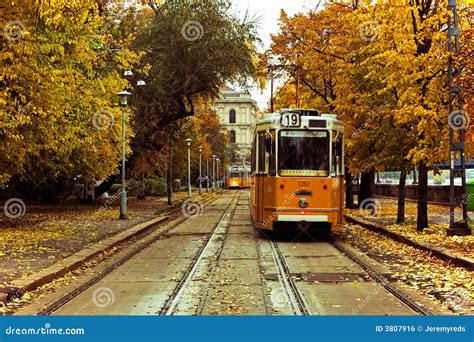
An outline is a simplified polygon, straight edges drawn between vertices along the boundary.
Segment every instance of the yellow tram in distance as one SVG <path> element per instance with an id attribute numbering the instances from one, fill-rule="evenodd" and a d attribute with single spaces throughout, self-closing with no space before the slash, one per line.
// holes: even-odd
<path id="1" fill-rule="evenodd" d="M 231 189 L 241 189 L 250 187 L 250 168 L 246 167 L 245 165 L 241 166 L 236 166 L 234 165 L 229 167 L 226 176 L 226 188 Z"/>
<path id="2" fill-rule="evenodd" d="M 265 115 L 257 121 L 252 148 L 252 153 L 250 197 L 252 219 L 257 229 L 272 230 L 303 230 L 320 231 L 326 234 L 341 227 L 342 221 L 344 194 L 344 125 L 334 114 L 323 114 L 313 109 L 283 109 L 278 112 Z"/>

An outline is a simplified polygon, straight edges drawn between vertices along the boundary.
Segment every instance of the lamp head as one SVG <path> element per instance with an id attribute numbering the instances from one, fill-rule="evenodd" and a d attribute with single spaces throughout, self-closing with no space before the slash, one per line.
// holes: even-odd
<path id="1" fill-rule="evenodd" d="M 122 91 L 116 94 L 120 97 L 120 105 L 123 106 L 127 106 L 128 104 L 128 99 L 132 94 L 129 92 L 125 90 Z"/>

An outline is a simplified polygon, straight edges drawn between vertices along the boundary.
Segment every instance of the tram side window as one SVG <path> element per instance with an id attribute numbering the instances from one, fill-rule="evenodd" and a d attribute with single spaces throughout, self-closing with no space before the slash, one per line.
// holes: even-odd
<path id="1" fill-rule="evenodd" d="M 269 175 L 272 176 L 276 176 L 276 147 L 275 149 L 276 143 L 276 134 L 275 130 L 270 130 L 270 136 L 267 138 L 271 138 L 268 154 L 269 152 Z"/>
<path id="2" fill-rule="evenodd" d="M 266 151 L 265 144 L 266 133 L 264 132 L 259 132 L 258 135 L 258 172 L 260 172 L 264 173 L 265 171 L 265 155 Z"/>
<path id="3" fill-rule="evenodd" d="M 251 156 L 251 173 L 253 174 L 256 170 L 256 140 L 255 137 L 252 145 Z"/>
<path id="4" fill-rule="evenodd" d="M 343 173 L 343 164 L 342 166 L 343 159 L 342 155 L 343 149 L 343 144 L 342 133 L 338 132 L 333 132 L 333 136 L 332 165 L 332 173 L 339 175 Z"/>

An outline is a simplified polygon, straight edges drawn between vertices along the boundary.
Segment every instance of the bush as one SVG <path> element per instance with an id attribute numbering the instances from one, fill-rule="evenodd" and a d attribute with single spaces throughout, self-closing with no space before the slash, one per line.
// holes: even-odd
<path id="1" fill-rule="evenodd" d="M 153 178 L 145 178 L 145 196 L 162 196 L 166 195 L 167 191 L 167 187 L 166 182 L 164 179 L 157 177 Z M 141 180 L 132 179 L 127 182 L 127 192 L 129 196 L 137 196 L 141 195 Z"/>
<path id="2" fill-rule="evenodd" d="M 145 194 L 148 196 L 163 196 L 167 194 L 167 185 L 166 181 L 162 178 L 157 177 L 155 178 L 149 178 L 145 179 Z"/>

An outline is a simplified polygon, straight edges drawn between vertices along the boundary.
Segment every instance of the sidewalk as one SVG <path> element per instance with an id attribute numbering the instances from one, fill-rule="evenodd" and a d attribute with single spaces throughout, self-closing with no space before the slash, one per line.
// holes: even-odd
<path id="1" fill-rule="evenodd" d="M 429 227 L 420 232 L 416 232 L 416 222 L 417 206 L 416 202 L 406 201 L 405 223 L 401 224 L 396 224 L 397 207 L 397 200 L 389 198 L 376 198 L 375 202 L 372 206 L 369 202 L 366 207 L 375 207 L 376 209 L 372 216 L 370 210 L 346 209 L 345 213 L 354 217 L 363 219 L 383 226 L 389 231 L 407 238 L 418 243 L 436 248 L 440 247 L 455 256 L 472 259 L 474 243 L 474 236 L 447 236 L 446 232 L 449 227 L 449 207 L 441 205 L 428 204 L 428 213 Z M 456 219 L 461 218 L 461 213 L 456 211 Z M 474 229 L 474 222 L 470 222 L 471 229 Z M 471 212 L 469 217 L 474 218 L 474 213 Z"/>
<path id="2" fill-rule="evenodd" d="M 77 252 L 115 235 L 125 231 L 138 224 L 153 219 L 160 213 L 169 209 L 166 198 L 147 197 L 145 201 L 134 198 L 129 198 L 128 205 L 128 220 L 119 220 L 119 199 L 107 204 L 85 205 L 77 204 L 55 205 L 31 204 L 26 202 L 26 213 L 23 217 L 16 219 L 7 218 L 2 212 L 0 216 L 0 287 L 6 287 L 15 280 L 26 278 L 33 273 L 37 273 Z M 173 194 L 175 202 L 187 196 L 185 192 Z"/>

